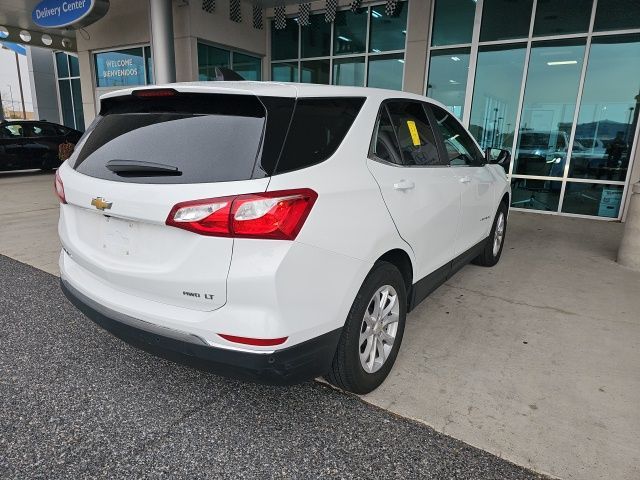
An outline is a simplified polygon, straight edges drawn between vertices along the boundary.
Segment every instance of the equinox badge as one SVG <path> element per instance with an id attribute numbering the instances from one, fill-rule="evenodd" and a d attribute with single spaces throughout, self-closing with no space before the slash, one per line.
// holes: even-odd
<path id="1" fill-rule="evenodd" d="M 108 202 L 102 197 L 97 197 L 92 199 L 91 204 L 91 205 L 96 207 L 99 210 L 103 211 L 112 207 L 112 202 Z"/>

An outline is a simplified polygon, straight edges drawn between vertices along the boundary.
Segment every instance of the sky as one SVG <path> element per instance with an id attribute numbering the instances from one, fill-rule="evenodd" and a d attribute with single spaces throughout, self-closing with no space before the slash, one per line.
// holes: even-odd
<path id="1" fill-rule="evenodd" d="M 21 111 L 20 97 L 17 71 L 14 52 L 6 49 L 0 48 L 0 95 L 2 98 L 2 103 L 5 108 L 9 108 L 11 101 L 11 90 L 13 94 L 14 106 L 16 110 Z M 25 104 L 27 111 L 32 111 L 31 91 L 29 82 L 28 65 L 26 56 L 19 55 L 22 81 L 25 100 Z"/>

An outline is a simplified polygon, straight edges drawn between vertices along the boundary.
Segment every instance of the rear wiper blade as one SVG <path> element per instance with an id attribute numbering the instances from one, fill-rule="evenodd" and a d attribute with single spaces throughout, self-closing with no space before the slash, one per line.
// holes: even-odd
<path id="1" fill-rule="evenodd" d="M 123 160 L 118 159 L 114 160 L 111 160 L 106 163 L 106 168 L 113 172 L 121 174 L 141 174 L 164 175 L 180 175 L 183 173 L 175 166 L 152 162 L 136 160 Z"/>

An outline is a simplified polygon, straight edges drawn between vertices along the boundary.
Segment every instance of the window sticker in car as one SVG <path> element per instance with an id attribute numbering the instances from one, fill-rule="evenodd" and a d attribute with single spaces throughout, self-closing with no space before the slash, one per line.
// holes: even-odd
<path id="1" fill-rule="evenodd" d="M 406 121 L 412 140 L 414 146 L 419 147 L 421 143 L 420 144 L 420 140 L 415 121 L 411 120 Z"/>

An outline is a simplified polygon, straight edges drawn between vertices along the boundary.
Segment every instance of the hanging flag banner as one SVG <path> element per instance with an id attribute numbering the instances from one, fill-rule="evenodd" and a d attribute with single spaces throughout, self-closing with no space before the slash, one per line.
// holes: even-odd
<path id="1" fill-rule="evenodd" d="M 325 18 L 325 22 L 327 23 L 331 23 L 335 21 L 337 6 L 337 0 L 326 0 Z"/>
<path id="2" fill-rule="evenodd" d="M 299 24 L 302 26 L 308 26 L 310 23 L 310 16 L 311 4 L 309 3 L 303 3 L 299 5 Z"/>
<path id="3" fill-rule="evenodd" d="M 279 5 L 274 7 L 274 22 L 276 30 L 281 30 L 286 28 L 286 13 L 284 5 Z"/>
<path id="4" fill-rule="evenodd" d="M 32 20 L 35 25 L 45 28 L 59 28 L 64 27 L 81 28 L 93 23 L 104 16 L 107 12 L 109 8 L 109 0 L 41 0 L 35 7 L 32 12 Z"/>

